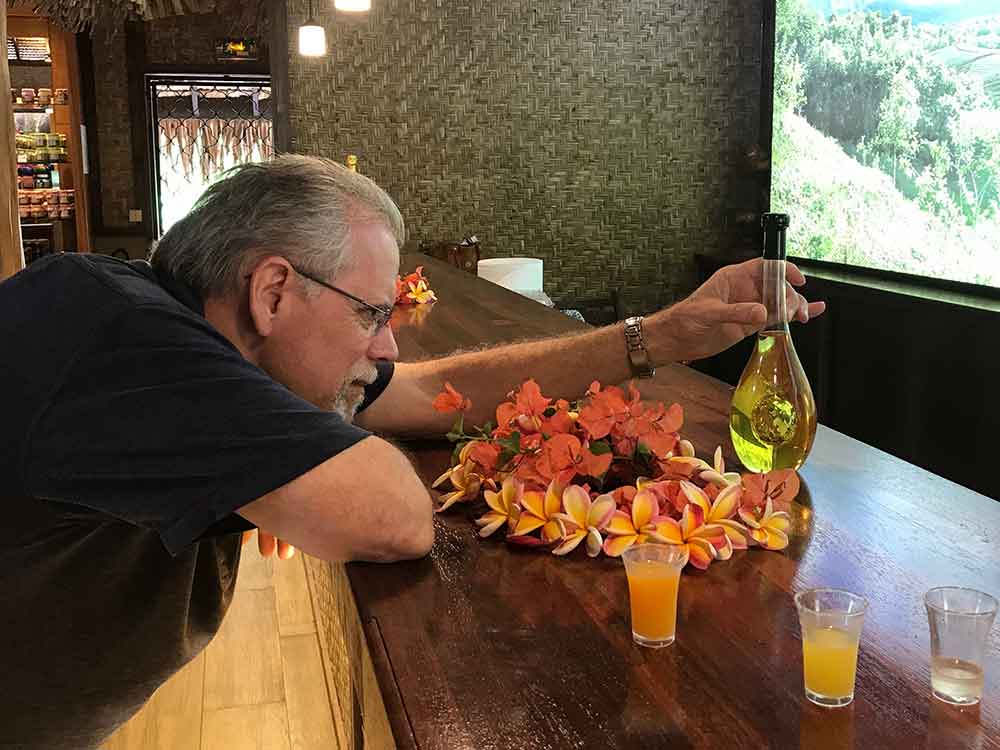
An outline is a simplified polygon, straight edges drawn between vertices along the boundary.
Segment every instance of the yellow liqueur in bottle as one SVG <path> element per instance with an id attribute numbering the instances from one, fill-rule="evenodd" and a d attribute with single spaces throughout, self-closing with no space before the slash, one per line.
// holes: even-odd
<path id="1" fill-rule="evenodd" d="M 810 452 L 816 432 L 816 410 L 811 388 L 795 351 L 788 324 L 785 297 L 785 233 L 790 221 L 786 214 L 765 214 L 763 218 L 764 234 L 763 300 L 767 310 L 767 324 L 757 336 L 755 348 L 736 388 L 731 406 L 730 431 L 735 452 L 745 467 L 751 472 L 766 472 L 777 469 L 800 468 Z"/>

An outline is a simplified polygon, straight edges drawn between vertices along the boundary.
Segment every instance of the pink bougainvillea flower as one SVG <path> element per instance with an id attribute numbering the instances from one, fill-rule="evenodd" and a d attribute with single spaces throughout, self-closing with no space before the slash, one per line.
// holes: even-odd
<path id="1" fill-rule="evenodd" d="M 516 526 L 520 513 L 520 504 L 523 494 L 523 484 L 512 476 L 503 481 L 500 491 L 485 490 L 484 495 L 490 511 L 475 521 L 481 527 L 479 533 L 481 537 L 488 537 L 505 524 L 511 533 Z"/>
<path id="2" fill-rule="evenodd" d="M 659 505 L 654 493 L 646 489 L 637 490 L 632 500 L 629 514 L 621 510 L 616 510 L 606 528 L 608 538 L 604 540 L 603 550 L 608 556 L 617 557 L 634 544 L 640 544 L 648 541 L 663 543 L 668 541 L 669 529 L 666 525 L 672 520 L 659 514 Z"/>
<path id="3" fill-rule="evenodd" d="M 563 536 L 563 529 L 557 515 L 562 509 L 562 501 L 563 487 L 554 481 L 549 484 L 545 492 L 530 490 L 524 492 L 521 499 L 521 513 L 513 532 L 514 536 L 525 536 L 540 528 L 542 540 L 547 543 L 556 541 Z"/>
<path id="4" fill-rule="evenodd" d="M 722 526 L 715 524 L 706 524 L 704 511 L 700 505 L 689 503 L 685 508 L 679 521 L 671 518 L 665 519 L 661 533 L 668 543 L 686 548 L 689 563 L 702 570 L 707 569 L 713 560 L 719 559 L 719 550 L 727 549 L 728 538 Z"/>
<path id="5" fill-rule="evenodd" d="M 460 394 L 449 382 L 445 382 L 442 392 L 437 395 L 433 402 L 433 408 L 440 412 L 445 412 L 466 411 L 471 408 L 471 401 Z"/>
<path id="6" fill-rule="evenodd" d="M 791 507 L 791 503 L 797 496 L 800 490 L 800 479 L 797 473 L 793 469 L 775 470 L 765 474 L 742 474 L 743 493 L 741 504 L 743 508 L 760 511 L 770 499 L 775 510 L 787 512 Z"/>
<path id="7" fill-rule="evenodd" d="M 577 547 L 583 539 L 587 540 L 587 554 L 593 558 L 600 553 L 603 542 L 601 532 L 607 526 L 616 510 L 616 504 L 612 495 L 608 494 L 601 495 L 592 501 L 588 492 L 578 485 L 572 485 L 563 490 L 562 501 L 565 513 L 555 515 L 563 524 L 565 531 L 560 544 L 552 552 L 557 555 L 565 555 Z"/>
<path id="8" fill-rule="evenodd" d="M 763 512 L 759 514 L 751 510 L 740 508 L 739 516 L 747 526 L 749 537 L 760 546 L 769 550 L 781 550 L 788 546 L 789 542 L 787 533 L 791 523 L 789 513 L 782 511 L 774 511 L 771 499 L 768 498 Z"/>
<path id="9" fill-rule="evenodd" d="M 710 483 L 720 488 L 724 488 L 730 485 L 737 485 L 741 483 L 741 475 L 737 472 L 726 472 L 725 462 L 722 452 L 721 445 L 715 450 L 713 465 L 710 469 L 703 470 L 699 476 L 702 481 Z"/>
<path id="10" fill-rule="evenodd" d="M 664 460 L 659 461 L 659 466 L 662 473 L 659 479 L 690 479 L 711 468 L 704 460 L 695 457 L 681 456 L 671 456 Z"/>
<path id="11" fill-rule="evenodd" d="M 716 559 L 726 560 L 730 558 L 734 549 L 742 550 L 748 548 L 748 530 L 738 521 L 732 520 L 740 506 L 741 489 L 739 485 L 729 485 L 716 496 L 713 502 L 704 491 L 690 482 L 680 481 L 681 494 L 686 498 L 688 503 L 696 505 L 702 510 L 704 523 L 721 527 L 727 540 L 721 545 L 716 547 Z"/>

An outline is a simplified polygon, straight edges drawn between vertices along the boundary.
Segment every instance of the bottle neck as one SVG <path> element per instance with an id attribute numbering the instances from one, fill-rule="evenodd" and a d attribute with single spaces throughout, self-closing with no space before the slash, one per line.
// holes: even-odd
<path id="1" fill-rule="evenodd" d="M 788 321 L 785 290 L 785 260 L 763 259 L 763 303 L 767 310 L 767 320 L 764 331 L 788 331 Z"/>

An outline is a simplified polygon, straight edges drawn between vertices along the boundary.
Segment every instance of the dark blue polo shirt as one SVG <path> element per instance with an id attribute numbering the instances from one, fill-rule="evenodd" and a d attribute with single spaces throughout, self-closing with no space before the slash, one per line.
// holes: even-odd
<path id="1" fill-rule="evenodd" d="M 204 318 L 200 300 L 189 288 L 157 275 L 145 262 L 127 263 L 100 255 L 66 254 L 40 260 L 0 285 L 0 612 L 0 748 L 67 750 L 91 749 L 138 710 L 160 684 L 198 654 L 217 631 L 231 599 L 240 552 L 240 530 L 253 528 L 233 511 L 283 485 L 370 434 L 301 399 L 250 362 Z M 393 366 L 380 362 L 380 378 L 366 392 L 365 406 L 386 388 Z"/>

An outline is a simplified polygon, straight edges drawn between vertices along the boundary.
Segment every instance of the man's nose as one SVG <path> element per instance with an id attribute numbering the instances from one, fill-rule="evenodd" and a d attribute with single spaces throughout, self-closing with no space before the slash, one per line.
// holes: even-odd
<path id="1" fill-rule="evenodd" d="M 369 358 L 373 360 L 383 360 L 394 361 L 398 359 L 399 353 L 397 345 L 392 331 L 390 326 L 386 325 L 372 338 L 368 353 Z"/>

